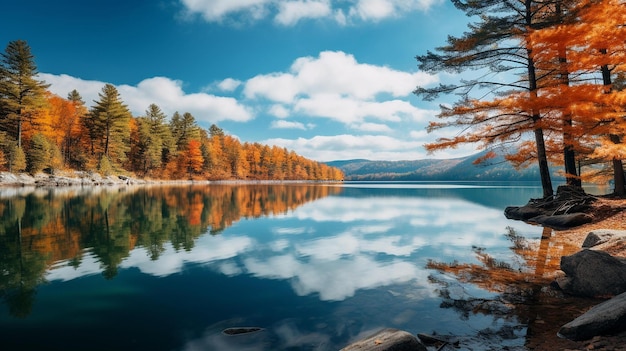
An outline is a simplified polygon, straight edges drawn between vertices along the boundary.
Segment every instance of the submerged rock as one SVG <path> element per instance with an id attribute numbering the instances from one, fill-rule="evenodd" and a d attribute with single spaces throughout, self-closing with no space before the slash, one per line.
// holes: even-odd
<path id="1" fill-rule="evenodd" d="M 589 339 L 597 335 L 601 335 L 610 332 L 626 328 L 626 293 L 624 293 L 595 306 L 585 313 L 562 327 L 559 331 L 559 336 L 574 340 L 584 340 Z"/>
<path id="2" fill-rule="evenodd" d="M 237 335 L 253 333 L 258 332 L 264 330 L 264 328 L 256 327 L 232 327 L 223 330 L 222 333 L 228 335 Z"/>
<path id="3" fill-rule="evenodd" d="M 340 351 L 427 351 L 427 349 L 417 338 L 417 337 L 405 331 L 403 331 L 396 329 L 388 328 L 380 331 L 366 338 L 351 344 Z"/>

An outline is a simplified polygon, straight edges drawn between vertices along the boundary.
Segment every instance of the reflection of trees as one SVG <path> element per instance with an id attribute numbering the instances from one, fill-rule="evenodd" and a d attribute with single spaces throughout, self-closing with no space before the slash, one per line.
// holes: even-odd
<path id="1" fill-rule="evenodd" d="M 514 318 L 521 324 L 526 326 L 526 346 L 534 346 L 547 340 L 564 343 L 569 341 L 556 339 L 556 333 L 559 327 L 572 319 L 590 303 L 577 300 L 573 305 L 573 298 L 566 298 L 557 291 L 548 288 L 560 266 L 560 257 L 579 251 L 577 247 L 559 243 L 552 237 L 552 229 L 544 228 L 540 242 L 532 242 L 521 236 L 509 227 L 506 235 L 512 244 L 511 249 L 513 256 L 508 261 L 499 260 L 488 254 L 484 249 L 475 247 L 474 252 L 479 263 L 474 264 L 457 262 L 445 263 L 430 261 L 427 267 L 454 277 L 452 282 L 444 277 L 431 276 L 431 280 L 441 286 L 439 292 L 442 299 L 441 307 L 455 309 L 464 320 L 471 315 L 478 313 L 509 320 Z M 468 283 L 497 294 L 490 298 L 475 298 L 466 293 L 463 285 Z M 554 350 L 565 346 L 553 346 Z"/>
<path id="2" fill-rule="evenodd" d="M 81 264 L 83 251 L 87 247 L 98 258 L 105 278 L 110 279 L 116 276 L 119 266 L 134 247 L 144 247 L 151 259 L 157 260 L 169 244 L 176 250 L 192 250 L 196 239 L 205 233 L 218 234 L 241 218 L 251 218 L 285 213 L 307 202 L 340 192 L 342 188 L 304 184 L 275 184 L 233 185 L 207 185 L 156 187 L 104 188 L 56 190 L 39 189 L 32 192 L 0 199 L 0 296 L 8 303 L 12 314 L 18 316 L 27 316 L 31 309 L 37 285 L 41 283 L 47 267 L 54 262 L 65 260 L 68 265 L 78 268 Z"/>
<path id="3" fill-rule="evenodd" d="M 46 267 L 45 257 L 42 253 L 31 250 L 32 241 L 23 238 L 22 224 L 24 220 L 27 198 L 18 198 L 15 202 L 3 203 L 0 207 L 1 216 L 0 221 L 0 253 L 0 298 L 4 299 L 9 308 L 9 313 L 13 316 L 22 318 L 29 315 L 33 305 L 36 292 L 36 286 L 44 281 L 43 277 Z"/>

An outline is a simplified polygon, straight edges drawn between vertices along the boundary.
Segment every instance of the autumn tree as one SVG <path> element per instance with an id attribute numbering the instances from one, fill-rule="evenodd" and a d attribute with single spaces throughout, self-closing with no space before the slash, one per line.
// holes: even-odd
<path id="1" fill-rule="evenodd" d="M 126 153 L 129 149 L 129 142 L 130 131 L 129 126 L 131 114 L 126 105 L 124 105 L 116 88 L 110 84 L 106 84 L 99 95 L 99 99 L 91 109 L 88 116 L 85 120 L 92 142 L 92 155 L 99 159 L 106 158 L 115 164 L 122 164 L 126 157 Z"/>
<path id="2" fill-rule="evenodd" d="M 38 133 L 34 135 L 30 141 L 30 146 L 27 158 L 27 166 L 28 170 L 31 174 L 35 174 L 47 168 L 52 170 L 60 168 L 62 164 L 61 154 L 56 144 L 41 133 Z"/>
<path id="3" fill-rule="evenodd" d="M 553 192 L 546 148 L 544 130 L 562 130 L 562 124 L 544 118 L 537 102 L 544 78 L 551 76 L 538 71 L 533 56 L 534 49 L 528 39 L 529 30 L 551 25 L 554 19 L 552 8 L 545 3 L 527 0 L 513 2 L 488 0 L 470 1 L 453 0 L 454 5 L 469 16 L 479 16 L 479 21 L 470 25 L 470 30 L 459 37 L 449 37 L 447 45 L 437 49 L 438 53 L 429 52 L 417 58 L 421 70 L 434 73 L 445 71 L 456 73 L 473 70 L 480 71 L 479 78 L 464 80 L 457 84 L 442 84 L 434 88 L 417 87 L 415 94 L 431 100 L 442 94 L 458 93 L 461 97 L 452 107 L 443 107 L 440 116 L 445 122 L 430 122 L 429 131 L 450 127 L 460 128 L 463 132 L 452 138 L 442 138 L 426 147 L 431 151 L 467 143 L 476 143 L 484 147 L 514 142 L 519 148 L 508 156 L 519 165 L 525 164 L 529 157 L 536 159 L 539 166 L 544 198 L 552 196 Z M 534 143 L 519 143 L 529 133 L 534 135 Z M 478 93 L 484 96 L 492 96 L 491 100 L 473 98 L 471 93 Z M 509 77 L 509 81 L 503 81 L 501 77 Z"/>
<path id="4" fill-rule="evenodd" d="M 623 151 L 622 139 L 625 134 L 624 119 L 623 92 L 614 89 L 612 82 L 614 76 L 624 72 L 624 68 L 626 47 L 622 38 L 626 34 L 624 26 L 626 22 L 626 10 L 621 2 L 613 0 L 588 0 L 576 2 L 576 7 L 569 10 L 571 19 L 554 26 L 533 31 L 530 38 L 537 49 L 534 59 L 544 65 L 549 65 L 553 62 L 559 62 L 559 77 L 563 82 L 559 86 L 548 88 L 545 94 L 551 108 L 559 110 L 565 116 L 564 143 L 571 148 L 587 155 L 588 159 L 601 159 L 612 163 L 616 195 L 624 196 L 624 173 L 622 160 L 626 155 Z M 571 84 L 563 77 L 575 76 L 577 81 Z"/>
<path id="5" fill-rule="evenodd" d="M 183 155 L 184 165 L 188 173 L 190 178 L 195 174 L 199 173 L 202 169 L 203 161 L 202 154 L 200 148 L 201 143 L 197 140 L 191 140 L 188 145 Z"/>
<path id="6" fill-rule="evenodd" d="M 42 81 L 36 79 L 38 72 L 31 49 L 23 39 L 9 42 L 0 62 L 0 127 L 16 140 L 18 149 L 22 147 L 22 135 L 24 122 L 33 118 L 37 115 L 45 104 L 45 93 L 48 86 Z"/>

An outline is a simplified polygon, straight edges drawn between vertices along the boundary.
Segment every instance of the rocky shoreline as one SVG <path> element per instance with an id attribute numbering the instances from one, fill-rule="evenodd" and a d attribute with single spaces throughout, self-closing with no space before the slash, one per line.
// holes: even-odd
<path id="1" fill-rule="evenodd" d="M 16 174 L 5 172 L 0 172 L 0 186 L 35 186 L 39 187 L 76 186 L 84 186 L 91 185 L 95 186 L 106 185 L 130 185 L 156 183 L 159 181 L 156 181 L 134 178 L 122 175 L 112 176 L 114 175 L 105 176 L 92 172 L 87 172 L 76 171 L 72 172 L 66 172 L 55 175 L 50 175 L 42 173 L 32 175 L 24 173 Z"/>

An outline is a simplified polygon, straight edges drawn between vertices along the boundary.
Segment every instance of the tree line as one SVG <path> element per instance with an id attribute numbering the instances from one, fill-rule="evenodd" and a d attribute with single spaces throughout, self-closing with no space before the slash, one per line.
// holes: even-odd
<path id="1" fill-rule="evenodd" d="M 440 120 L 431 122 L 428 131 L 451 127 L 462 130 L 455 137 L 443 138 L 426 145 L 428 151 L 476 143 L 487 149 L 502 146 L 508 151 L 507 159 L 518 167 L 537 161 L 545 199 L 554 195 L 549 164 L 562 165 L 568 185 L 579 187 L 582 179 L 612 179 L 615 195 L 623 197 L 626 193 L 623 160 L 626 156 L 624 137 L 626 133 L 626 91 L 624 87 L 626 72 L 626 5 L 620 0 L 484 0 L 474 1 L 452 0 L 454 6 L 476 20 L 465 33 L 457 37 L 449 36 L 446 45 L 416 57 L 420 69 L 429 72 L 472 72 L 470 77 L 453 84 L 441 84 L 433 88 L 418 87 L 414 93 L 430 101 L 443 94 L 457 93 L 459 100 L 441 107 Z"/>
<path id="2" fill-rule="evenodd" d="M 199 127 L 193 114 L 175 112 L 170 118 L 155 104 L 149 104 L 143 116 L 133 116 L 114 86 L 107 83 L 92 106 L 88 107 L 77 90 L 73 90 L 64 98 L 50 93 L 48 84 L 38 79 L 38 71 L 30 48 L 24 40 L 16 40 L 8 43 L 0 62 L 0 170 L 16 173 L 26 171 L 33 174 L 43 171 L 54 172 L 65 169 L 96 171 L 104 175 L 115 173 L 130 173 L 145 177 L 164 179 L 202 179 L 219 180 L 230 179 L 253 180 L 340 180 L 344 177 L 340 170 L 303 157 L 288 149 L 254 143 L 241 142 L 213 124 L 208 130 Z"/>

